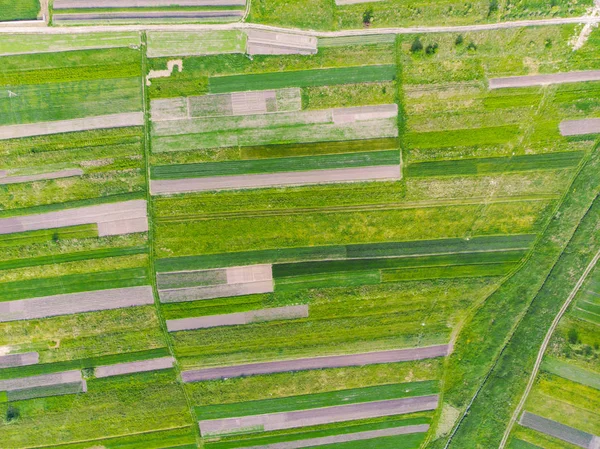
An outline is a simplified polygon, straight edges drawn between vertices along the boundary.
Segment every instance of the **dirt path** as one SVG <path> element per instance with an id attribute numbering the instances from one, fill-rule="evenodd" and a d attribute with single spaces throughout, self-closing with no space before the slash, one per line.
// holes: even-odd
<path id="1" fill-rule="evenodd" d="M 500 444 L 499 449 L 504 449 L 514 424 L 518 417 L 532 388 L 546 350 L 553 333 L 562 317 L 580 289 L 589 274 L 593 269 L 600 258 L 600 251 L 598 251 L 587 267 L 568 297 L 548 330 L 540 349 L 526 388 L 517 407 L 514 412 Z"/>
<path id="2" fill-rule="evenodd" d="M 400 34 L 462 32 L 518 28 L 532 26 L 547 26 L 567 24 L 579 24 L 600 23 L 600 17 L 591 17 L 586 15 L 578 17 L 515 21 L 477 25 L 455 26 L 394 27 L 390 28 L 379 28 L 336 31 L 327 32 L 239 22 L 224 24 L 182 24 L 160 25 L 103 25 L 68 27 L 54 27 L 32 28 L 25 26 L 20 26 L 13 22 L 0 26 L 0 33 L 63 34 L 82 34 L 106 32 L 131 31 L 183 31 L 228 30 L 263 30 L 320 37 L 340 37 L 385 34 Z"/>

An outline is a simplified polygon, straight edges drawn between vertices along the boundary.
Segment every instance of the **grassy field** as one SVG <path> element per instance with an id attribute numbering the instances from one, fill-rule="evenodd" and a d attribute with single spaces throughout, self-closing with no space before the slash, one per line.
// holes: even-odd
<path id="1" fill-rule="evenodd" d="M 0 0 L 0 21 L 35 20 L 40 10 L 40 4 L 39 0 L 21 0 L 17 1 L 9 0 Z"/>

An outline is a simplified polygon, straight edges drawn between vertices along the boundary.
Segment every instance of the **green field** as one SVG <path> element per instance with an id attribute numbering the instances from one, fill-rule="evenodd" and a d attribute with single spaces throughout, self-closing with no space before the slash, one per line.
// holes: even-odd
<path id="1" fill-rule="evenodd" d="M 2 0 L 0 3 L 0 21 L 35 20 L 40 10 L 40 4 L 39 0 L 21 0 L 17 1 L 9 0 Z"/>

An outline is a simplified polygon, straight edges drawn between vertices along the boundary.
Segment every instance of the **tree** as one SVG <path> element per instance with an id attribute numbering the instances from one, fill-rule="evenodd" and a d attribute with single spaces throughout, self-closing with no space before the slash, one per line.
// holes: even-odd
<path id="1" fill-rule="evenodd" d="M 10 405 L 7 410 L 6 415 L 6 422 L 10 422 L 15 421 L 20 417 L 20 413 L 18 409 L 14 406 Z"/>
<path id="2" fill-rule="evenodd" d="M 420 40 L 418 36 L 413 40 L 413 41 L 410 49 L 411 53 L 415 53 L 419 52 L 423 50 L 423 45 Z"/>
<path id="3" fill-rule="evenodd" d="M 489 6 L 488 12 L 488 16 L 492 15 L 493 13 L 498 11 L 499 6 L 498 4 L 498 0 L 491 0 Z"/>
<path id="4" fill-rule="evenodd" d="M 52 235 L 52 241 L 55 243 L 57 243 L 60 239 L 59 233 L 58 232 L 54 232 Z"/>
<path id="5" fill-rule="evenodd" d="M 463 44 L 464 39 L 462 34 L 460 34 L 456 37 L 455 41 L 455 45 L 457 46 Z"/>
<path id="6" fill-rule="evenodd" d="M 373 9 L 372 7 L 368 7 L 363 14 L 363 24 L 366 25 L 370 25 L 372 21 L 373 17 Z"/>
<path id="7" fill-rule="evenodd" d="M 473 51 L 477 50 L 477 45 L 472 41 L 466 46 L 467 50 L 469 50 Z"/>
<path id="8" fill-rule="evenodd" d="M 579 340 L 578 332 L 576 328 L 572 327 L 574 328 L 570 328 L 568 332 L 568 340 L 570 344 L 577 344 Z"/>

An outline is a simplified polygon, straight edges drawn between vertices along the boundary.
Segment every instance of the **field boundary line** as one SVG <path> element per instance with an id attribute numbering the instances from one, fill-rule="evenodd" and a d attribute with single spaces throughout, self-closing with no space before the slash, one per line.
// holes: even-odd
<path id="1" fill-rule="evenodd" d="M 181 379 L 181 368 L 177 359 L 172 341 L 168 329 L 165 318 L 162 312 L 156 276 L 154 237 L 154 210 L 152 196 L 150 192 L 150 178 L 151 166 L 150 162 L 151 152 L 150 142 L 151 136 L 149 124 L 151 120 L 149 107 L 150 101 L 146 83 L 147 61 L 147 33 L 143 31 L 140 37 L 141 63 L 141 82 L 144 122 L 143 126 L 144 138 L 144 151 L 145 173 L 146 196 L 148 221 L 148 241 L 149 251 L 148 255 L 150 284 L 153 292 L 154 306 L 157 316 L 162 334 L 170 354 L 174 360 L 173 368 L 178 379 Z M 193 410 L 193 405 L 183 383 L 178 382 L 183 395 L 185 399 L 197 445 L 201 446 L 201 438 Z"/>
<path id="2" fill-rule="evenodd" d="M 519 326 L 537 295 L 540 292 L 557 262 L 564 251 L 564 248 L 554 261 L 552 267 L 524 311 L 509 331 L 501 349 L 493 361 L 492 365 L 481 382 L 458 420 L 453 427 L 452 431 L 448 437 L 443 449 L 448 449 L 452 441 L 454 436 L 469 413 L 471 407 L 474 402 L 485 385 L 491 374 L 497 365 L 518 326 Z M 595 145 L 592 151 L 585 156 L 580 163 L 576 171 L 553 211 L 551 217 L 554 217 L 564 203 L 573 185 L 585 166 L 589 161 L 597 146 Z M 533 255 L 537 247 L 550 226 L 551 218 L 550 218 L 538 236 L 529 253 L 511 275 L 502 284 L 509 281 L 512 276 L 525 267 Z M 478 308 L 474 313 L 473 318 L 477 312 Z M 480 307 L 484 304 L 481 302 Z"/>
<path id="3" fill-rule="evenodd" d="M 594 257 L 587 267 L 561 308 L 559 312 L 554 319 L 551 326 L 548 330 L 544 340 L 541 346 L 533 369 L 526 388 L 516 409 L 512 416 L 508 426 L 506 429 L 500 444 L 499 449 L 504 449 L 516 420 L 523 407 L 528 396 L 533 386 L 543 359 L 544 354 L 551 338 L 559 322 L 577 294 L 590 273 L 594 268 L 600 258 L 600 250 L 598 250 Z"/>
<path id="4" fill-rule="evenodd" d="M 4 26 L 0 24 L 0 34 L 84 34 L 104 32 L 131 31 L 204 31 L 211 30 L 215 31 L 234 30 L 259 30 L 319 37 L 340 37 L 387 34 L 418 34 L 464 32 L 471 32 L 539 26 L 547 26 L 571 24 L 593 24 L 600 23 L 600 16 L 592 17 L 586 15 L 576 17 L 543 19 L 499 22 L 486 24 L 451 26 L 394 27 L 374 29 L 353 29 L 338 31 L 321 31 L 289 27 L 284 27 L 245 22 L 237 22 L 225 24 L 209 24 L 135 25 L 97 25 L 69 27 L 49 27 L 29 28 L 25 26 Z"/>

